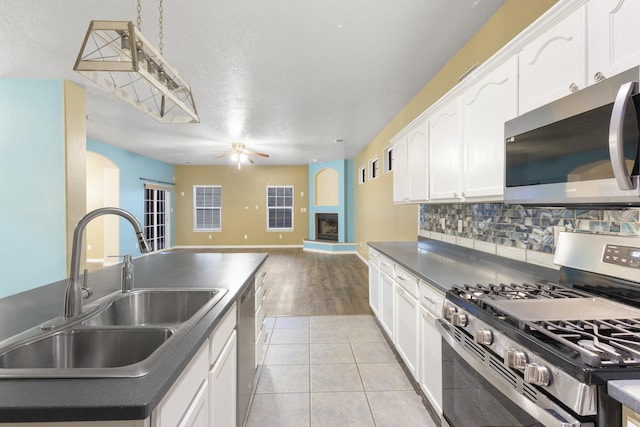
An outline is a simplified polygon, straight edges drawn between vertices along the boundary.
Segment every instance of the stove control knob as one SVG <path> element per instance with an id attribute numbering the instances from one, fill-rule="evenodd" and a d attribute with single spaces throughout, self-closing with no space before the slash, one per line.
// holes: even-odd
<path id="1" fill-rule="evenodd" d="M 480 329 L 476 329 L 474 332 L 474 341 L 479 344 L 484 345 L 491 345 L 493 341 L 493 334 L 491 330 L 486 328 L 482 328 Z"/>
<path id="2" fill-rule="evenodd" d="M 451 319 L 452 315 L 457 311 L 456 307 L 451 305 L 447 303 L 446 302 L 443 308 L 443 317 L 446 319 Z"/>
<path id="3" fill-rule="evenodd" d="M 468 323 L 468 319 L 466 314 L 464 313 L 457 312 L 452 314 L 451 319 L 452 324 L 455 326 L 461 327 L 465 327 Z"/>
<path id="4" fill-rule="evenodd" d="M 517 349 L 510 349 L 506 351 L 504 360 L 507 367 L 511 368 L 520 369 L 524 369 L 526 364 L 527 360 L 526 354 L 522 351 Z"/>
<path id="5" fill-rule="evenodd" d="M 524 378 L 525 382 L 530 383 L 537 386 L 545 386 L 549 385 L 550 381 L 550 374 L 549 369 L 545 366 L 540 364 L 534 363 L 528 363 L 525 367 L 524 374 Z"/>

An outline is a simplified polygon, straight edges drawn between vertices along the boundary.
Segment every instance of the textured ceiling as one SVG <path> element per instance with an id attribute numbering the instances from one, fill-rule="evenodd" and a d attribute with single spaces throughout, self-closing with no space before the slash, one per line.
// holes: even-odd
<path id="1" fill-rule="evenodd" d="M 173 164 L 227 164 L 229 159 L 216 159 L 217 154 L 230 150 L 232 141 L 244 141 L 249 149 L 269 153 L 271 158 L 255 158 L 256 165 L 301 165 L 319 161 L 354 158 L 499 8 L 505 0 L 164 0 L 164 56 L 191 86 L 201 122 L 197 124 L 160 124 L 71 71 L 91 19 L 137 21 L 135 0 L 0 0 L 0 77 L 13 77 L 67 79 L 85 88 L 87 96 L 87 134 L 89 138 Z M 158 44 L 158 0 L 142 0 L 142 32 L 154 45 Z"/>

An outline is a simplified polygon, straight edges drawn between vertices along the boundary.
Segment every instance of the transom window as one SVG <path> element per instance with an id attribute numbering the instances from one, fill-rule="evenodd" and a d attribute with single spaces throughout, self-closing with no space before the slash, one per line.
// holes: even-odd
<path id="1" fill-rule="evenodd" d="M 194 186 L 194 231 L 221 231 L 221 186 Z"/>
<path id="2" fill-rule="evenodd" d="M 293 192 L 294 190 L 293 186 L 267 186 L 267 231 L 289 231 L 293 230 Z"/>

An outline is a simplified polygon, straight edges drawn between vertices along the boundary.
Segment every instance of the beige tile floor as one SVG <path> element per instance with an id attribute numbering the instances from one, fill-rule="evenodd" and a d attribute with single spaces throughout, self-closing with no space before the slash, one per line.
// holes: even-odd
<path id="1" fill-rule="evenodd" d="M 272 317 L 267 319 L 269 337 L 264 364 L 259 374 L 255 395 L 247 417 L 246 427 L 299 427 L 364 426 L 389 427 L 393 426 L 412 427 L 431 427 L 435 425 L 372 317 L 365 316 L 350 316 Z"/>

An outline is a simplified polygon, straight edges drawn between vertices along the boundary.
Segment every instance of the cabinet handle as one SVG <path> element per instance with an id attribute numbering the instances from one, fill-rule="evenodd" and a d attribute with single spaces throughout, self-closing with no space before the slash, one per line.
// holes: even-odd
<path id="1" fill-rule="evenodd" d="M 603 73 L 601 72 L 596 72 L 594 75 L 594 81 L 599 82 L 605 79 L 605 77 Z"/>
<path id="2" fill-rule="evenodd" d="M 430 303 L 434 305 L 436 304 L 436 301 L 430 298 L 425 296 L 425 297 L 422 298 L 426 300 Z"/>
<path id="3" fill-rule="evenodd" d="M 399 275 L 396 277 L 403 282 L 407 280 L 407 278 Z"/>
<path id="4" fill-rule="evenodd" d="M 575 83 L 571 83 L 569 87 L 570 92 L 572 92 L 573 93 L 578 91 L 579 89 L 578 85 Z"/>

